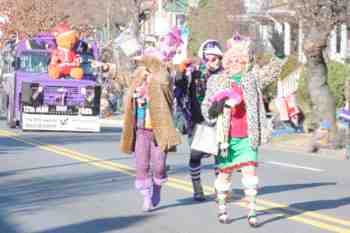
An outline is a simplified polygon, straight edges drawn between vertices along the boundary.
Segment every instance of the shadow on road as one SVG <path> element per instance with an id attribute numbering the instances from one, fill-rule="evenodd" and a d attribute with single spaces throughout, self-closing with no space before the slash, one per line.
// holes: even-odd
<path id="1" fill-rule="evenodd" d="M 170 164 L 168 174 L 171 175 L 179 175 L 184 174 L 188 175 L 189 173 L 189 166 L 188 168 L 187 164 Z M 208 175 L 215 175 L 214 169 L 214 165 L 210 164 L 206 165 L 202 165 L 201 167 L 201 171 L 209 171 Z M 187 163 L 187 160 L 184 160 L 185 163 Z M 212 174 L 209 173 L 211 172 Z"/>
<path id="2" fill-rule="evenodd" d="M 23 231 L 19 230 L 19 229 L 16 224 L 13 223 L 8 219 L 9 218 L 2 213 L 0 213 L 0 232 L 5 233 L 24 233 Z"/>
<path id="3" fill-rule="evenodd" d="M 336 185 L 336 183 L 334 182 L 326 182 L 322 183 L 314 183 L 296 184 L 284 185 L 266 186 L 259 189 L 258 199 L 262 195 L 266 194 L 277 193 L 287 191 L 303 189 L 319 187 L 324 186 Z M 178 199 L 176 203 L 159 207 L 157 210 L 160 209 L 164 209 L 182 206 L 201 204 L 201 202 L 197 202 L 193 200 L 192 196 L 190 196 L 190 197 L 182 199 Z M 231 201 L 236 201 L 240 200 L 244 197 L 244 193 L 243 190 L 239 189 L 233 189 L 231 193 L 231 198 L 230 196 Z M 215 194 L 207 196 L 207 202 L 210 202 L 215 200 Z M 297 205 L 299 206 L 292 206 L 295 208 L 302 209 L 307 211 L 312 209 L 306 209 L 302 207 L 306 207 L 311 208 L 306 205 L 305 206 L 301 206 Z"/>
<path id="4" fill-rule="evenodd" d="M 7 171 L 5 172 L 0 172 L 0 178 L 8 176 L 11 176 L 16 174 L 16 171 Z"/>
<path id="5" fill-rule="evenodd" d="M 110 232 L 114 230 L 119 230 L 139 223 L 143 223 L 149 219 L 157 216 L 155 215 L 148 214 L 146 215 L 142 215 L 122 217 L 110 218 L 98 219 L 70 225 L 60 227 L 37 232 L 35 233 L 99 233 Z"/>
<path id="6" fill-rule="evenodd" d="M 181 199 L 177 199 L 176 202 L 176 203 L 165 205 L 161 205 L 153 210 L 151 211 L 156 211 L 166 209 L 179 207 L 191 205 L 200 205 L 207 202 L 212 202 L 215 198 L 213 196 L 209 196 L 206 201 L 202 202 L 200 202 L 194 201 L 192 197 L 189 197 Z"/>
<path id="7" fill-rule="evenodd" d="M 99 133 L 120 133 L 122 132 L 122 128 L 120 127 L 101 127 L 101 132 Z"/>
<path id="8" fill-rule="evenodd" d="M 330 209 L 334 209 L 338 208 L 342 206 L 350 205 L 350 197 L 346 197 L 344 198 L 325 200 L 312 201 L 297 203 L 292 204 L 285 208 L 272 208 L 262 212 L 260 215 L 267 215 L 277 213 L 285 213 L 285 215 L 284 216 L 280 216 L 269 219 L 261 223 L 260 225 L 264 225 L 267 224 L 290 217 L 297 216 L 302 214 L 308 211 L 318 211 Z"/>
<path id="9" fill-rule="evenodd" d="M 12 139 L 5 137 L 1 137 L 0 135 L 0 156 L 5 155 L 5 154 L 8 155 L 10 154 L 14 156 L 18 153 L 16 152 L 24 151 L 34 146 L 22 143 L 20 143 Z"/>
<path id="10" fill-rule="evenodd" d="M 63 175 L 28 176 L 22 175 L 20 180 L 8 179 L 5 177 L 0 183 L 0 210 L 13 213 L 29 213 L 33 211 L 38 211 L 41 209 L 50 208 L 50 206 L 67 204 L 76 202 L 76 198 L 80 198 L 88 196 L 92 196 L 100 194 L 123 192 L 133 188 L 133 177 L 117 172 L 107 172 L 88 175 L 67 174 Z"/>
<path id="11" fill-rule="evenodd" d="M 333 186 L 337 184 L 336 182 L 320 182 L 316 183 L 312 183 L 296 184 L 280 185 L 264 186 L 258 189 L 258 197 L 269 194 L 273 194 L 288 191 L 304 189 L 308 189 L 317 187 L 328 186 Z M 244 197 L 244 193 L 242 189 L 233 189 L 233 192 L 236 197 Z"/>
<path id="12" fill-rule="evenodd" d="M 20 130 L 8 130 L 10 131 L 19 133 L 21 138 L 36 143 L 43 143 L 60 145 L 64 146 L 65 145 L 73 144 L 94 143 L 102 142 L 105 143 L 119 143 L 120 141 L 121 128 L 115 127 L 110 127 L 106 128 L 102 128 L 100 133 L 90 133 L 68 132 L 46 132 L 42 131 L 32 132 L 20 132 Z M 26 149 L 36 147 L 25 143 L 16 141 L 10 138 L 0 136 L 0 155 L 9 153 L 15 151 L 21 151 Z"/>
<path id="13" fill-rule="evenodd" d="M 53 144 L 60 145 L 64 146 L 64 145 L 84 143 L 95 143 L 99 142 L 110 143 L 119 143 L 120 139 L 120 134 L 118 133 L 108 134 L 88 133 L 84 134 L 78 133 L 65 133 L 53 132 L 51 133 L 34 133 L 21 135 L 21 137 L 30 140 L 37 142 Z"/>
<path id="14" fill-rule="evenodd" d="M 55 168 L 59 168 L 70 167 L 86 165 L 98 162 L 106 162 L 104 161 L 111 162 L 115 161 L 128 160 L 133 159 L 133 157 L 129 156 L 131 157 L 125 157 L 109 159 L 100 159 L 92 160 L 88 162 L 78 162 L 55 165 L 47 166 L 42 166 L 30 168 L 21 169 L 4 171 L 5 172 L 0 172 L 0 177 L 4 177 L 13 175 L 17 175 L 23 173 L 35 171 L 40 170 L 40 171 L 45 170 L 49 170 Z"/>
<path id="15" fill-rule="evenodd" d="M 312 183 L 296 184 L 280 185 L 266 186 L 262 187 L 259 189 L 259 193 L 258 195 L 260 196 L 273 193 L 278 193 L 293 190 L 308 189 L 317 187 L 328 186 L 333 186 L 337 184 L 336 182 L 318 182 L 316 183 Z"/>

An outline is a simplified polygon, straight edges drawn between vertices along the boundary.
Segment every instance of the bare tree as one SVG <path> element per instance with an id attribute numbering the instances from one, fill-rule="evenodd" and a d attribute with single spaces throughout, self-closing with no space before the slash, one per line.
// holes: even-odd
<path id="1" fill-rule="evenodd" d="M 6 15 L 10 20 L 8 24 L 2 26 L 2 31 L 7 35 L 16 32 L 24 36 L 31 36 L 39 32 L 46 31 L 56 24 L 60 20 L 67 19 L 72 26 L 87 26 L 99 27 L 106 26 L 110 28 L 112 33 L 117 31 L 119 25 L 126 25 L 131 22 L 134 26 L 136 32 L 138 33 L 140 28 L 140 22 L 146 19 L 147 13 L 152 11 L 155 6 L 155 0 L 98 0 L 94 1 L 76 0 L 1 0 L 0 9 L 0 15 Z"/>
<path id="2" fill-rule="evenodd" d="M 308 73 L 308 86 L 311 100 L 315 106 L 314 112 L 317 113 L 318 121 L 327 120 L 333 124 L 333 135 L 336 131 L 336 121 L 335 116 L 336 108 L 334 98 L 327 83 L 328 78 L 327 71 L 327 67 L 324 55 L 324 51 L 327 46 L 327 41 L 330 33 L 336 25 L 349 22 L 349 0 L 294 0 L 289 3 L 291 8 L 295 10 L 300 21 L 303 22 L 303 31 L 305 35 L 304 42 L 304 50 L 307 60 L 306 69 Z"/>
<path id="3" fill-rule="evenodd" d="M 200 1 L 198 8 L 190 9 L 189 16 L 189 26 L 191 31 L 190 38 L 190 49 L 193 55 L 195 55 L 200 45 L 204 40 L 209 39 L 218 39 L 223 45 L 227 39 L 231 37 L 234 32 L 239 30 L 239 25 L 237 21 L 232 21 L 232 16 L 234 15 L 241 14 L 244 6 L 242 0 L 214 0 L 212 1 Z"/>
<path id="4" fill-rule="evenodd" d="M 47 0 L 3 0 L 0 5 L 0 14 L 5 16 L 9 19 L 8 22 L 2 25 L 1 30 L 4 33 L 3 40 L 7 39 L 15 33 L 20 37 L 29 37 L 41 32 L 49 30 L 53 26 L 63 17 L 59 13 L 59 1 Z"/>
<path id="5" fill-rule="evenodd" d="M 155 0 L 106 0 L 88 1 L 84 1 L 80 0 L 80 2 L 85 2 L 82 4 L 85 9 L 85 14 L 74 14 L 74 12 L 77 7 L 71 9 L 69 13 L 71 22 L 74 23 L 84 22 L 88 24 L 99 26 L 104 25 L 115 31 L 121 26 L 125 26 L 131 23 L 134 28 L 136 33 L 139 33 L 140 27 L 140 23 L 147 18 L 148 13 L 155 9 Z M 63 0 L 66 1 L 66 5 L 70 5 L 70 2 L 78 6 L 77 1 L 67 0 Z"/>

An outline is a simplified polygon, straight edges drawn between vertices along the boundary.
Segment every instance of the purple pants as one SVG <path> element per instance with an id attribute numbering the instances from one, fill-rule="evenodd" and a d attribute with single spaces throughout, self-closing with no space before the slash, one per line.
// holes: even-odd
<path id="1" fill-rule="evenodd" d="M 161 151 L 159 146 L 155 144 L 154 136 L 152 130 L 142 129 L 137 129 L 136 134 L 135 154 L 136 166 L 136 178 L 135 185 L 137 189 L 145 189 L 149 187 L 154 183 L 160 185 L 167 180 L 166 167 L 166 160 L 167 154 Z"/>

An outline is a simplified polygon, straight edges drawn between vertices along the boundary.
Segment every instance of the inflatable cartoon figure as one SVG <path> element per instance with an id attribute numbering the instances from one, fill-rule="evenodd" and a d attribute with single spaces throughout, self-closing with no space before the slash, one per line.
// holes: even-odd
<path id="1" fill-rule="evenodd" d="M 171 31 L 161 38 L 159 43 L 159 47 L 161 51 L 163 56 L 163 60 L 170 61 L 176 54 L 177 50 L 179 47 L 183 42 L 181 38 L 181 32 L 179 28 L 174 27 Z"/>
<path id="2" fill-rule="evenodd" d="M 61 23 L 54 28 L 53 32 L 56 39 L 57 46 L 58 47 L 52 50 L 52 54 L 51 61 L 49 65 L 49 74 L 50 78 L 57 79 L 69 76 L 77 80 L 82 80 L 84 72 L 82 68 L 80 68 L 79 56 L 75 52 L 73 48 L 78 41 L 77 35 L 75 31 L 70 29 L 66 23 Z"/>

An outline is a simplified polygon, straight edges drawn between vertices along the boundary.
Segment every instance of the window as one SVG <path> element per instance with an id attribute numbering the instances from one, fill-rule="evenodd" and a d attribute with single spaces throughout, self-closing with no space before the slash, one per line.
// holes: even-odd
<path id="1" fill-rule="evenodd" d="M 49 56 L 49 54 L 45 52 L 23 52 L 19 58 L 18 70 L 26 72 L 39 73 L 43 73 L 48 72 Z"/>

